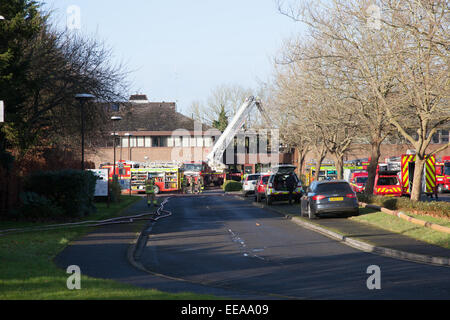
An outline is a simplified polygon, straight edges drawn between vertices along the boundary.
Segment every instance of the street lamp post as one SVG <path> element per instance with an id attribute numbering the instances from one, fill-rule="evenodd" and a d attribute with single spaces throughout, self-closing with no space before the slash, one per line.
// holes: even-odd
<path id="1" fill-rule="evenodd" d="M 75 99 L 79 101 L 80 105 L 81 115 L 81 170 L 85 171 L 84 170 L 84 140 L 85 122 L 84 107 L 85 103 L 95 98 L 96 97 L 90 94 L 82 93 L 84 94 L 77 94 L 75 95 Z"/>
<path id="2" fill-rule="evenodd" d="M 132 134 L 130 133 L 126 133 L 123 135 L 128 136 L 128 141 L 129 157 L 130 165 L 132 168 L 131 160 L 132 162 L 131 151 L 131 145 L 130 143 Z M 131 186 L 132 188 L 131 181 L 132 181 L 131 178 L 131 171 L 130 173 L 129 190 L 129 196 L 131 196 Z"/>
<path id="3" fill-rule="evenodd" d="M 116 175 L 116 127 L 114 123 L 113 130 L 114 131 L 113 136 L 113 146 L 114 154 L 113 171 L 113 182 Z M 113 123 L 120 121 L 122 118 L 118 116 L 115 116 L 111 117 L 111 119 L 113 122 Z"/>

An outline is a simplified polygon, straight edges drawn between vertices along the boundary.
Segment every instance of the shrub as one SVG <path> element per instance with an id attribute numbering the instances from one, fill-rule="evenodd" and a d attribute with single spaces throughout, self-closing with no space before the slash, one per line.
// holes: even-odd
<path id="1" fill-rule="evenodd" d="M 234 181 L 232 180 L 228 180 L 230 181 L 226 181 L 223 185 L 223 189 L 225 192 L 240 191 L 242 190 L 242 186 L 241 182 Z"/>
<path id="2" fill-rule="evenodd" d="M 110 198 L 112 202 L 120 202 L 121 192 L 121 187 L 117 177 L 114 177 L 114 178 L 110 184 L 109 182 L 109 190 Z"/>
<path id="3" fill-rule="evenodd" d="M 28 219 L 36 220 L 43 219 L 57 219 L 63 217 L 63 210 L 50 200 L 45 197 L 34 192 L 22 192 L 20 195 L 20 199 L 22 203 L 22 206 L 20 210 L 20 215 Z"/>
<path id="4" fill-rule="evenodd" d="M 91 171 L 66 170 L 60 171 L 43 171 L 34 173 L 25 178 L 24 185 L 24 191 L 34 193 L 50 201 L 48 204 L 62 209 L 62 215 L 68 217 L 80 217 L 88 215 L 95 212 L 94 199 L 95 186 L 97 178 Z"/>

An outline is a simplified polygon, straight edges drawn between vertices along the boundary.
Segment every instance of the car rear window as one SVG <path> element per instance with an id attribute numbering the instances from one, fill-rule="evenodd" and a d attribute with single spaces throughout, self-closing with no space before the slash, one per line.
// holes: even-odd
<path id="1" fill-rule="evenodd" d="M 263 184 L 267 184 L 270 177 L 271 176 L 265 176 L 263 177 L 262 178 L 262 182 Z"/>
<path id="2" fill-rule="evenodd" d="M 316 192 L 319 193 L 325 193 L 344 192 L 352 192 L 351 188 L 349 184 L 344 182 L 339 182 L 341 183 L 330 183 L 318 184 L 316 188 Z"/>
<path id="3" fill-rule="evenodd" d="M 399 185 L 397 177 L 380 177 L 378 180 L 378 181 L 377 185 L 381 186 L 394 185 Z"/>
<path id="4" fill-rule="evenodd" d="M 259 175 L 250 175 L 247 177 L 247 181 L 259 180 L 257 179 L 261 176 Z"/>

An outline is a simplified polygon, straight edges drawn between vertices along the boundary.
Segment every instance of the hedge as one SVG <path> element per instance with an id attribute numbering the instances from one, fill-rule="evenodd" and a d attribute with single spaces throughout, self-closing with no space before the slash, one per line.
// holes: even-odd
<path id="1" fill-rule="evenodd" d="M 225 182 L 222 187 L 225 192 L 240 191 L 242 190 L 242 183 L 240 182 L 235 181 L 231 180 L 229 180 Z"/>
<path id="2" fill-rule="evenodd" d="M 83 217 L 95 212 L 94 199 L 95 188 L 97 177 L 92 171 L 67 170 L 60 171 L 43 171 L 34 173 L 26 177 L 24 183 L 24 192 L 21 196 L 23 206 L 21 211 L 23 215 L 30 217 L 37 218 L 36 212 L 40 212 L 42 218 L 53 217 L 51 218 L 76 217 Z"/>

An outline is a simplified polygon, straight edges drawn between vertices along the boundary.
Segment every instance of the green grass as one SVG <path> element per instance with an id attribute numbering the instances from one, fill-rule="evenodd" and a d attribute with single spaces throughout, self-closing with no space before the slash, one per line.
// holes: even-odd
<path id="1" fill-rule="evenodd" d="M 91 229 L 86 227 L 39 232 L 30 232 L 5 236 L 0 236 L 0 300 L 15 300 L 30 299 L 34 300 L 55 299 L 156 299 L 160 300 L 179 299 L 216 299 L 216 297 L 187 293 L 171 294 L 155 290 L 143 289 L 109 280 L 97 279 L 85 276 L 81 276 L 81 290 L 68 290 L 66 284 L 69 274 L 56 266 L 53 262 L 54 257 L 66 247 L 70 241 L 80 237 Z M 120 215 L 124 209 L 142 198 L 124 196 L 120 204 L 112 204 L 108 209 L 104 203 L 98 203 L 98 212 L 86 219 L 101 220 Z M 0 222 L 0 230 L 9 228 L 37 226 L 37 224 L 22 222 Z M 135 231 L 138 231 L 138 224 Z"/>
<path id="2" fill-rule="evenodd" d="M 359 222 L 366 223 L 393 232 L 399 233 L 409 237 L 435 245 L 450 249 L 450 234 L 434 230 L 418 225 L 412 223 L 399 218 L 379 211 L 375 211 L 371 209 L 361 208 L 361 215 L 357 217 L 353 217 L 349 219 Z M 420 215 L 408 214 L 416 218 L 428 221 L 445 226 L 450 226 L 450 221 L 447 219 Z"/>
<path id="3" fill-rule="evenodd" d="M 443 201 L 411 201 L 408 197 L 404 197 L 396 198 L 398 197 L 375 196 L 368 196 L 363 194 L 359 194 L 358 197 L 359 201 L 364 202 L 369 204 L 373 204 L 393 210 L 416 211 L 422 213 L 450 219 L 450 203 Z"/>

